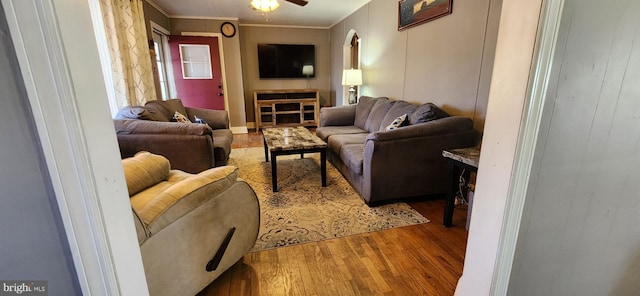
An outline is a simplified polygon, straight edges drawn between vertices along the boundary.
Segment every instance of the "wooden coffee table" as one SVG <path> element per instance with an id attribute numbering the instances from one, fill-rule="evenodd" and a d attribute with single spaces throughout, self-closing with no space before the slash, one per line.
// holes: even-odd
<path id="1" fill-rule="evenodd" d="M 278 191 L 277 184 L 277 163 L 276 156 L 283 155 L 300 154 L 303 159 L 305 153 L 320 153 L 321 157 L 320 163 L 321 167 L 322 186 L 326 188 L 326 152 L 327 144 L 307 129 L 303 127 L 293 127 L 289 128 L 267 128 L 262 130 L 264 142 L 265 161 L 269 163 L 269 153 L 271 157 L 272 185 L 274 193 Z M 288 133 L 284 130 L 288 130 Z"/>

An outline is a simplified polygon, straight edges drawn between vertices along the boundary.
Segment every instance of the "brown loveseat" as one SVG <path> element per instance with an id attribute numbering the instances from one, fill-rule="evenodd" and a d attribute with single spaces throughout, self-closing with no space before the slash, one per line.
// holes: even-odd
<path id="1" fill-rule="evenodd" d="M 176 169 L 191 173 L 197 173 L 210 168 L 227 164 L 233 139 L 233 135 L 229 128 L 229 119 L 226 111 L 185 107 L 178 98 L 165 101 L 151 101 L 142 106 L 130 106 L 122 108 L 114 119 L 115 128 L 122 158 L 130 157 L 140 151 L 147 151 L 167 157 L 171 163 L 172 169 Z M 171 122 L 176 111 L 188 117 L 194 123 L 197 116 L 208 124 Z"/>
<path id="2" fill-rule="evenodd" d="M 357 105 L 321 108 L 320 113 L 320 126 L 316 130 L 316 134 L 328 144 L 327 158 L 333 163 L 368 204 L 373 205 L 396 199 L 445 193 L 448 177 L 447 163 L 442 156 L 442 149 L 472 147 L 477 133 L 470 118 L 449 115 L 438 107 L 430 103 L 419 105 L 383 98 L 362 97 Z M 406 114 L 407 121 L 394 129 L 386 131 L 387 127 L 396 119 Z"/>
<path id="3" fill-rule="evenodd" d="M 205 287 L 244 256 L 254 245 L 257 237 L 260 223 L 260 211 L 257 196 L 251 187 L 245 182 L 238 179 L 238 168 L 231 166 L 225 166 L 214 168 L 195 174 L 170 169 L 169 161 L 164 157 L 146 152 L 139 152 L 134 157 L 123 159 L 122 163 L 129 193 L 137 234 L 150 295 L 194 295 Z"/>

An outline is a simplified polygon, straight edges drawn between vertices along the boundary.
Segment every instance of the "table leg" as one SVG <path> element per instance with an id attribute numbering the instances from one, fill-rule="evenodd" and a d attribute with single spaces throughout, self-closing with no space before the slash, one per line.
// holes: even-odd
<path id="1" fill-rule="evenodd" d="M 265 162 L 269 162 L 268 151 L 268 147 L 266 141 L 266 139 L 263 139 L 264 145 L 265 161 Z"/>
<path id="2" fill-rule="evenodd" d="M 455 201 L 455 194 L 458 184 L 459 172 L 459 168 L 451 161 L 449 161 L 449 177 L 450 175 L 448 190 L 445 200 L 444 213 L 443 222 L 444 226 L 448 227 L 452 226 L 453 213 Z"/>
<path id="3" fill-rule="evenodd" d="M 273 192 L 277 192 L 278 191 L 277 186 L 277 162 L 275 153 L 271 152 L 271 161 L 272 181 L 272 188 Z"/>
<path id="4" fill-rule="evenodd" d="M 320 151 L 321 157 L 321 170 L 322 186 L 325 187 L 326 187 L 327 182 L 326 181 L 326 149 L 324 149 Z"/>

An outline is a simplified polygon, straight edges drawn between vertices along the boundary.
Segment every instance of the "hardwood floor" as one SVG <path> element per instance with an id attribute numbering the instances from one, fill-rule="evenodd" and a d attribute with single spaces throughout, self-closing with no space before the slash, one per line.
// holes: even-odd
<path id="1" fill-rule="evenodd" d="M 445 228 L 442 224 L 444 200 L 440 199 L 407 201 L 412 207 L 431 220 L 431 223 L 404 227 L 287 247 L 280 248 L 247 254 L 237 263 L 202 291 L 198 295 L 388 295 L 453 295 L 458 280 L 462 273 L 467 237 L 465 228 L 466 210 L 457 208 L 454 212 L 453 228 Z M 233 148 L 262 146 L 262 139 L 260 133 L 250 132 L 245 135 L 234 135 Z"/>

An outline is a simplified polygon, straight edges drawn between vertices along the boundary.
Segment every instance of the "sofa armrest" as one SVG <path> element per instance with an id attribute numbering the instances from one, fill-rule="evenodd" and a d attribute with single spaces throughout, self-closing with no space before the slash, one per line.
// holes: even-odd
<path id="1" fill-rule="evenodd" d="M 192 123 L 195 119 L 195 115 L 202 119 L 214 129 L 229 129 L 229 119 L 228 112 L 224 110 L 214 110 L 198 108 L 189 107 L 185 107 L 185 108 Z"/>
<path id="2" fill-rule="evenodd" d="M 430 194 L 440 194 L 446 192 L 447 177 L 447 161 L 441 156 L 444 149 L 460 148 L 472 146 L 477 133 L 472 127 L 470 119 L 461 117 L 451 117 L 405 127 L 396 130 L 385 132 L 376 132 L 369 135 L 365 142 L 363 161 L 363 180 L 367 180 L 362 186 L 362 197 L 370 204 L 393 197 L 397 198 Z"/>
<path id="3" fill-rule="evenodd" d="M 143 120 L 124 120 L 114 119 L 114 123 L 116 134 L 167 134 L 196 135 L 210 135 L 212 132 L 210 128 L 203 124 L 188 124 L 176 122 L 163 122 Z"/>
<path id="4" fill-rule="evenodd" d="M 118 133 L 117 138 L 121 155 L 122 158 L 131 157 L 140 151 L 146 151 L 166 157 L 170 162 L 171 168 L 191 173 L 197 173 L 206 170 L 215 166 L 215 158 L 213 150 L 213 140 L 211 136 L 207 135 L 171 134 L 138 134 Z"/>
<path id="5" fill-rule="evenodd" d="M 137 209 L 137 213 L 145 225 L 152 236 L 170 224 L 196 209 L 210 199 L 214 199 L 229 188 L 237 181 L 238 173 L 238 168 L 231 166 L 224 166 L 207 170 L 197 174 L 192 175 L 174 184 L 162 191 L 141 209 Z"/>
<path id="6" fill-rule="evenodd" d="M 459 132 L 473 129 L 473 123 L 470 118 L 458 116 L 452 116 L 431 121 L 403 127 L 389 131 L 379 131 L 369 134 L 366 141 L 372 140 L 375 141 L 386 141 L 406 138 L 437 135 L 442 134 Z"/>
<path id="7" fill-rule="evenodd" d="M 349 105 L 347 106 L 325 107 L 320 109 L 320 126 L 345 126 L 354 125 L 355 119 L 356 109 L 356 105 Z"/>

